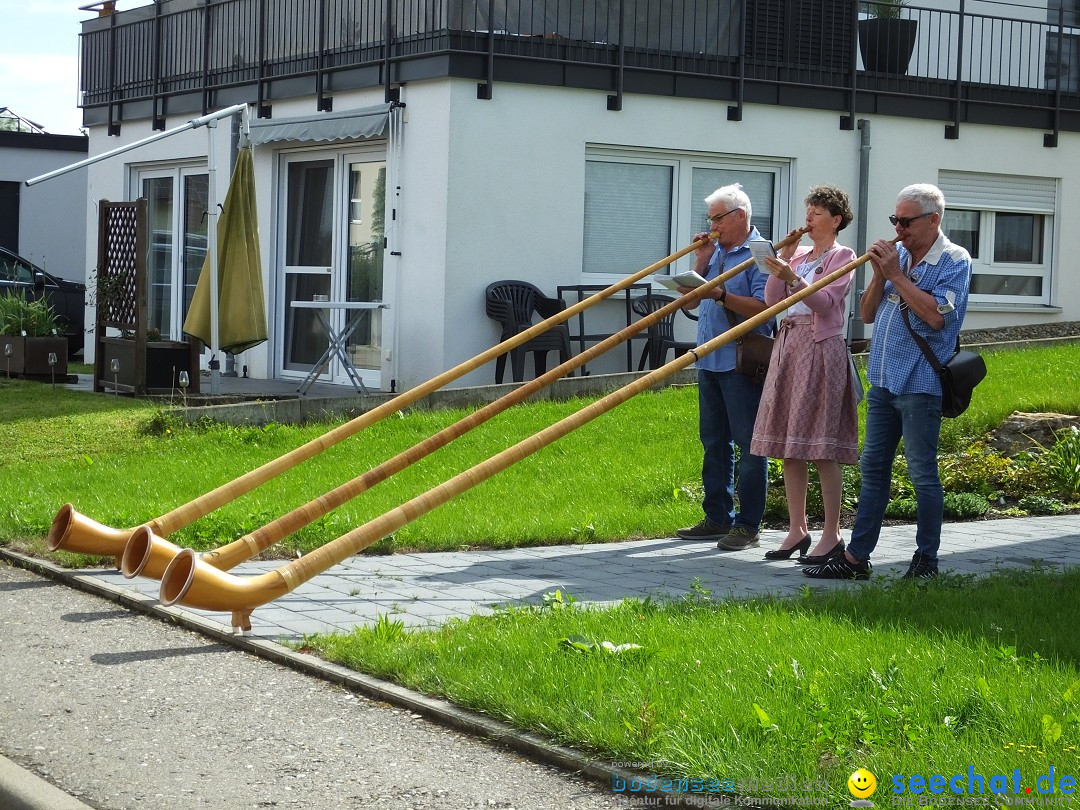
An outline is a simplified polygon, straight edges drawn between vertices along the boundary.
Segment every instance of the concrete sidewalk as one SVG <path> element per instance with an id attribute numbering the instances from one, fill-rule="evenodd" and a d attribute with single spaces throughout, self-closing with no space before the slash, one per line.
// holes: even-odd
<path id="1" fill-rule="evenodd" d="M 793 561 L 766 562 L 762 552 L 780 545 L 784 532 L 766 530 L 760 547 L 739 552 L 718 551 L 714 543 L 686 541 L 676 538 L 507 550 L 352 557 L 252 613 L 252 636 L 269 641 L 295 641 L 310 633 L 345 631 L 387 615 L 410 626 L 434 626 L 506 605 L 539 604 L 544 594 L 559 589 L 583 602 L 609 604 L 625 598 L 685 594 L 696 580 L 717 598 L 797 594 L 804 586 L 845 587 L 851 583 L 807 579 Z M 1048 517 L 948 523 L 943 527 L 940 561 L 942 571 L 966 574 L 986 574 L 1000 567 L 1026 567 L 1035 563 L 1064 566 L 1080 565 L 1080 514 Z M 145 578 L 126 579 L 116 570 L 86 569 L 61 573 L 73 584 L 117 596 L 200 627 L 212 626 L 231 632 L 231 614 L 157 605 L 159 581 Z M 914 550 L 914 525 L 885 527 L 872 561 L 877 574 L 899 576 L 905 571 Z M 237 575 L 261 574 L 281 566 L 281 561 L 245 563 L 232 571 Z"/>

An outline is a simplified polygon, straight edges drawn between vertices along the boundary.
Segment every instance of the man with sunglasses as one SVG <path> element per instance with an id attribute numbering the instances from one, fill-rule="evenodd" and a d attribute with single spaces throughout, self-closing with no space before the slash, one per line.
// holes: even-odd
<path id="1" fill-rule="evenodd" d="M 873 274 L 859 302 L 862 321 L 874 324 L 870 349 L 865 437 L 860 463 L 862 481 L 856 517 L 848 548 L 834 559 L 803 569 L 807 577 L 835 579 L 868 579 L 872 570 L 869 558 L 876 546 L 890 493 L 893 463 L 901 438 L 917 503 L 916 550 L 904 578 L 926 580 L 937 576 L 941 526 L 943 519 L 943 490 L 939 475 L 937 453 L 941 422 L 941 388 L 937 374 L 913 338 L 904 318 L 928 344 L 942 364 L 954 354 L 967 305 L 972 266 L 968 251 L 950 241 L 940 230 L 945 201 L 940 189 L 927 183 L 905 187 L 898 196 L 894 215 L 889 217 L 900 241 L 879 240 L 869 248 Z"/>
<path id="2" fill-rule="evenodd" d="M 736 347 L 732 341 L 697 361 L 699 401 L 699 433 L 703 448 L 702 482 L 704 519 L 695 526 L 677 530 L 677 536 L 689 540 L 716 540 L 721 550 L 740 550 L 759 545 L 758 531 L 764 514 L 767 485 L 767 459 L 750 453 L 752 435 L 763 384 L 735 370 Z M 721 187 L 705 198 L 708 230 L 695 234 L 694 241 L 710 237 L 706 245 L 696 250 L 695 271 L 710 280 L 752 257 L 747 241 L 763 238 L 751 224 L 751 202 L 739 184 Z M 698 321 L 698 346 L 731 328 L 728 311 L 738 323 L 765 310 L 764 291 L 768 276 L 754 265 L 711 291 L 701 300 Z M 735 508 L 735 446 L 739 447 L 738 486 L 738 512 Z M 759 327 L 757 331 L 768 334 L 768 327 Z"/>

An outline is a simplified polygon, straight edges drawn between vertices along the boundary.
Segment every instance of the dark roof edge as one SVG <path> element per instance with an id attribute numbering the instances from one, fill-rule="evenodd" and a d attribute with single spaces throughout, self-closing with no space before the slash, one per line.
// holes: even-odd
<path id="1" fill-rule="evenodd" d="M 65 135 L 4 131 L 0 131 L 0 148 L 10 148 L 33 149 L 88 153 L 88 137 L 83 135 Z"/>

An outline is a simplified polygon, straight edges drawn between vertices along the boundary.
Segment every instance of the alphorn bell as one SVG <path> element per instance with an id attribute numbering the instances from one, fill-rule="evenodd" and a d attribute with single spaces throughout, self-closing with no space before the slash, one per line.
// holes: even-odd
<path id="1" fill-rule="evenodd" d="M 200 558 L 217 569 L 228 570 L 258 554 L 384 480 L 456 439 L 578 367 L 583 365 L 690 302 L 699 300 L 706 293 L 753 265 L 753 259 L 743 262 L 687 294 L 628 326 L 532 381 L 516 388 L 507 394 L 376 467 L 259 529 L 217 549 L 200 554 Z M 119 567 L 125 577 L 144 576 L 158 579 L 181 548 L 156 534 L 148 524 L 133 529 L 121 556 Z M 780 248 L 800 239 L 803 229 L 779 242 L 774 246 Z"/>
<path id="2" fill-rule="evenodd" d="M 790 306 L 845 275 L 869 260 L 869 254 L 865 254 L 698 347 L 479 464 L 296 560 L 267 573 L 250 577 L 239 577 L 220 570 L 203 561 L 190 549 L 181 550 L 168 565 L 162 577 L 159 596 L 164 605 L 178 604 L 198 609 L 231 611 L 233 627 L 240 631 L 249 630 L 251 610 L 289 592 L 310 579 L 449 500 L 466 491 L 694 362 L 769 320 Z"/>
<path id="3" fill-rule="evenodd" d="M 705 239 L 695 242 L 573 305 L 443 373 L 299 447 L 163 515 L 145 523 L 157 537 L 164 538 L 297 465 L 384 418 L 405 408 L 432 392 L 620 291 L 705 244 Z M 112 529 L 82 515 L 69 502 L 59 510 L 50 528 L 46 544 L 51 551 L 63 550 L 105 556 L 119 557 L 135 529 Z"/>

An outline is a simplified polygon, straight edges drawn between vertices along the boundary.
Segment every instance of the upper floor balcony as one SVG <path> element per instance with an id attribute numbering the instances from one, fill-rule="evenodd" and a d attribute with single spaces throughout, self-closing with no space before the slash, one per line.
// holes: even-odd
<path id="1" fill-rule="evenodd" d="M 111 132 L 125 120 L 152 118 L 163 129 L 165 114 L 201 113 L 237 102 L 254 103 L 265 117 L 276 99 L 315 95 L 320 110 L 332 110 L 335 91 L 382 86 L 389 101 L 403 82 L 442 77 L 475 79 L 479 98 L 490 98 L 500 81 L 589 88 L 607 95 L 607 107 L 618 110 L 626 93 L 711 99 L 725 105 L 728 119 L 739 120 L 746 102 L 834 110 L 845 129 L 861 114 L 883 114 L 942 121 L 945 137 L 957 137 L 965 122 L 1046 129 L 1045 145 L 1056 146 L 1058 131 L 1080 131 L 1080 2 L 1073 0 L 940 0 L 933 8 L 907 0 L 894 20 L 883 19 L 896 0 L 391 0 L 164 0 L 83 23 L 81 37 L 81 85 L 85 124 L 108 124 Z"/>

